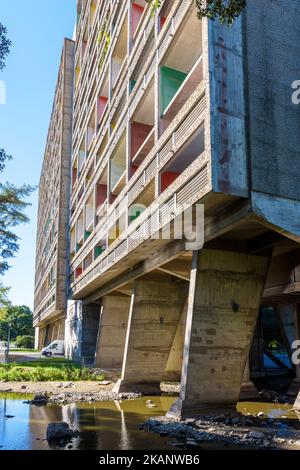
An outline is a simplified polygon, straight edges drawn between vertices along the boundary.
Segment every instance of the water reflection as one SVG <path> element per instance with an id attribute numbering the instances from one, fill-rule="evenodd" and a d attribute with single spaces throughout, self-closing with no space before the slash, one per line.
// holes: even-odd
<path id="1" fill-rule="evenodd" d="M 65 421 L 74 429 L 78 429 L 81 434 L 79 438 L 72 441 L 73 449 L 89 450 L 94 449 L 115 450 L 138 449 L 161 450 L 170 448 L 167 443 L 168 439 L 163 439 L 156 435 L 145 433 L 139 430 L 139 424 L 151 416 L 163 415 L 169 409 L 174 399 L 167 397 L 152 397 L 153 401 L 158 407 L 150 409 L 146 407 L 147 398 L 131 401 L 122 401 L 95 403 L 91 404 L 85 403 L 80 403 L 63 406 L 49 405 L 45 407 L 30 406 L 23 403 L 24 396 L 0 396 L 0 445 L 2 449 L 14 450 L 39 449 L 49 449 L 45 436 L 48 423 L 53 422 Z M 14 415 L 12 419 L 5 419 L 5 415 Z"/>
<path id="2" fill-rule="evenodd" d="M 150 397 L 152 401 L 156 404 L 156 408 L 147 408 L 146 403 L 149 397 L 145 397 L 139 400 L 95 403 L 80 403 L 63 406 L 49 405 L 45 407 L 37 407 L 24 404 L 24 395 L 0 395 L 0 448 L 9 450 L 50 449 L 45 438 L 48 423 L 65 421 L 74 429 L 78 429 L 81 434 L 79 438 L 72 441 L 73 449 L 91 450 L 95 449 L 102 450 L 125 450 L 129 449 L 160 450 L 172 448 L 168 444 L 170 437 L 162 438 L 158 435 L 143 432 L 139 430 L 139 424 L 152 416 L 164 415 L 175 399 L 171 397 Z M 290 419 L 300 419 L 290 405 L 263 403 L 242 402 L 238 404 L 238 410 L 244 414 L 250 413 L 255 414 L 262 411 L 267 416 L 275 418 L 286 417 Z M 207 447 L 207 443 L 202 445 L 203 449 Z M 14 418 L 4 418 L 9 415 Z M 211 444 L 217 448 L 216 444 Z"/>

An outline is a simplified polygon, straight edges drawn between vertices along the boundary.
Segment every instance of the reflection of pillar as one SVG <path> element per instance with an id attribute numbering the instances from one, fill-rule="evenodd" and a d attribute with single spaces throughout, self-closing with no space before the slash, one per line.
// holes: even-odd
<path id="1" fill-rule="evenodd" d="M 116 384 L 115 391 L 138 391 L 149 394 L 160 392 L 160 384 L 163 379 L 168 359 L 182 312 L 185 300 L 186 292 L 185 283 L 179 283 L 137 280 L 134 285 L 129 318 L 121 380 Z"/>
<path id="2" fill-rule="evenodd" d="M 300 365 L 298 364 L 294 364 L 295 366 L 295 370 L 296 376 L 289 388 L 288 395 L 294 396 L 298 395 L 295 405 L 295 407 L 297 403 L 297 407 L 300 408 Z M 300 340 L 300 304 L 295 304 L 294 307 L 294 339 L 296 340 Z M 298 359 L 300 357 L 299 353 L 298 355 Z M 298 348 L 299 350 L 299 345 Z"/>
<path id="3" fill-rule="evenodd" d="M 217 413 L 224 409 L 230 410 L 235 409 L 238 398 L 258 312 L 267 271 L 268 259 L 263 257 L 251 256 L 239 253 L 205 250 L 194 253 L 190 281 L 189 299 L 186 330 L 180 397 L 170 409 L 169 415 L 177 417 L 194 416 L 209 412 Z"/>
<path id="4" fill-rule="evenodd" d="M 119 450 L 127 450 L 131 449 L 130 440 L 130 434 L 129 434 L 127 429 L 125 416 L 125 412 L 121 407 L 121 406 L 118 400 L 114 401 L 114 402 L 121 415 L 121 424 L 120 443 Z"/>

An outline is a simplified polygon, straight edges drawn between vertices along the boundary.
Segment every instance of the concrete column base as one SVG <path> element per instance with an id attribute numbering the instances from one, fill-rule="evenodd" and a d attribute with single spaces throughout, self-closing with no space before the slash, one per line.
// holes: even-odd
<path id="1" fill-rule="evenodd" d="M 159 395 L 161 392 L 160 386 L 160 382 L 140 382 L 140 383 L 136 381 L 132 382 L 126 382 L 125 380 L 119 379 L 115 385 L 113 389 L 113 393 L 140 393 L 143 395 Z"/>
<path id="2" fill-rule="evenodd" d="M 244 254 L 204 249 L 200 252 L 194 252 L 191 275 L 186 330 L 180 397 L 171 408 L 168 415 L 176 418 L 218 413 L 235 410 L 238 399 L 258 313 L 268 267 L 268 259 L 263 257 L 251 256 Z"/>
<path id="3" fill-rule="evenodd" d="M 164 377 L 168 360 L 184 307 L 187 290 L 186 282 L 178 283 L 137 280 L 134 285 L 129 317 L 121 379 L 115 387 L 115 392 L 138 392 L 144 394 L 155 394 L 160 393 L 160 384 Z"/>
<path id="4" fill-rule="evenodd" d="M 256 387 L 252 381 L 247 381 L 249 382 L 243 382 L 240 391 L 239 397 L 239 401 L 241 401 L 256 400 L 260 398 L 260 397 L 259 393 Z"/>

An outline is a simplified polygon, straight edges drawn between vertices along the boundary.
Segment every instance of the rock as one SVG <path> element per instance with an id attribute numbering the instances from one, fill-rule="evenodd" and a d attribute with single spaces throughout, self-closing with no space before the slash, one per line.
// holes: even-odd
<path id="1" fill-rule="evenodd" d="M 240 423 L 240 419 L 236 417 L 231 419 L 231 423 L 232 425 L 236 425 Z"/>
<path id="2" fill-rule="evenodd" d="M 71 445 L 72 444 L 68 445 L 68 449 L 72 449 L 74 447 Z"/>
<path id="3" fill-rule="evenodd" d="M 148 400 L 147 399 L 146 404 L 153 404 L 153 401 L 152 400 Z"/>
<path id="4" fill-rule="evenodd" d="M 70 428 L 68 423 L 62 422 L 60 423 L 51 423 L 48 425 L 47 432 L 47 441 L 49 442 L 53 441 L 66 440 L 70 439 L 74 437 L 74 433 Z"/>
<path id="5" fill-rule="evenodd" d="M 187 447 L 190 448 L 198 447 L 198 443 L 194 440 L 190 439 L 187 439 L 186 444 Z"/>
<path id="6" fill-rule="evenodd" d="M 213 419 L 213 421 L 218 423 L 219 422 L 224 422 L 226 420 L 226 416 L 224 415 L 217 415 L 219 416 L 215 416 Z"/>
<path id="7" fill-rule="evenodd" d="M 263 433 L 256 431 L 252 431 L 249 433 L 249 437 L 253 439 L 264 439 L 265 437 L 264 433 Z"/>
<path id="8" fill-rule="evenodd" d="M 146 405 L 148 408 L 155 408 L 158 406 L 153 403 L 150 403 Z"/>
<path id="9" fill-rule="evenodd" d="M 100 381 L 99 384 L 100 385 L 106 386 L 111 384 L 111 382 L 107 380 L 102 380 L 104 381 Z"/>
<path id="10" fill-rule="evenodd" d="M 22 390 L 26 390 L 27 388 L 27 386 L 26 385 L 22 385 L 21 388 Z"/>
<path id="11" fill-rule="evenodd" d="M 42 395 L 38 394 L 39 395 L 35 395 L 34 399 L 32 401 L 28 402 L 33 405 L 42 406 L 48 403 L 49 397 L 45 394 L 46 395 Z"/>
<path id="12" fill-rule="evenodd" d="M 257 413 L 257 417 L 264 417 L 264 412 L 260 411 L 261 412 Z"/>

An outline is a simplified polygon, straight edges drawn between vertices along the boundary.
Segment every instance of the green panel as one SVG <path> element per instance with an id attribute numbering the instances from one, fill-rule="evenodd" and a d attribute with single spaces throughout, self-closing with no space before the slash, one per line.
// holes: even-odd
<path id="1" fill-rule="evenodd" d="M 95 249 L 95 258 L 99 257 L 105 250 L 106 249 L 102 246 L 96 246 Z"/>
<path id="2" fill-rule="evenodd" d="M 182 72 L 175 69 L 170 68 L 166 66 L 162 66 L 160 71 L 161 81 L 160 89 L 161 97 L 161 114 L 163 114 L 165 110 L 185 80 L 188 74 Z"/>
<path id="3" fill-rule="evenodd" d="M 134 88 L 136 84 L 136 80 L 130 80 L 130 94 Z"/>

